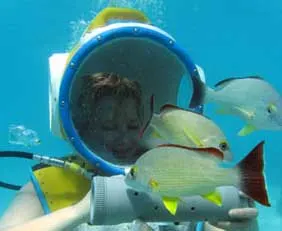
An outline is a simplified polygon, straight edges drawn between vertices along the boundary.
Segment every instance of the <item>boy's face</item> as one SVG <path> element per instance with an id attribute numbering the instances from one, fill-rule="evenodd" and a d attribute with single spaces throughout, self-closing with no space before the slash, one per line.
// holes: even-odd
<path id="1" fill-rule="evenodd" d="M 117 99 L 110 96 L 105 96 L 95 103 L 95 107 L 93 107 L 94 115 L 93 122 L 90 131 L 88 142 L 89 146 L 99 155 L 100 153 L 103 158 L 103 154 L 112 154 L 117 159 L 125 163 L 130 163 L 136 159 L 136 150 L 138 147 L 138 135 L 142 125 L 142 122 L 140 116 L 140 107 L 135 100 L 131 98 Z"/>

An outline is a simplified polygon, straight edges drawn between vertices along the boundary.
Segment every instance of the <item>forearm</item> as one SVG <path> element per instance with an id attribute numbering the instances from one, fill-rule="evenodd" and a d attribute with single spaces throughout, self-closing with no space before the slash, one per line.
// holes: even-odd
<path id="1" fill-rule="evenodd" d="M 211 225 L 207 222 L 205 222 L 203 226 L 203 230 L 201 231 L 221 231 L 223 230 L 216 227 Z"/>
<path id="2" fill-rule="evenodd" d="M 79 212 L 75 206 L 72 206 L 65 208 L 44 216 L 40 217 L 18 226 L 6 230 L 9 231 L 27 231 L 25 230 L 34 231 L 39 231 L 37 230 L 48 231 L 69 230 L 81 224 L 86 222 L 88 219 L 89 214 L 87 213 L 83 213 Z"/>
<path id="3" fill-rule="evenodd" d="M 244 227 L 242 227 L 238 229 L 235 230 L 246 231 L 259 231 L 258 219 L 257 221 L 257 219 L 253 219 L 252 222 L 251 220 L 248 226 L 243 228 Z M 224 231 L 227 229 L 221 229 L 216 227 L 212 225 L 207 222 L 206 221 L 203 227 L 203 230 L 201 231 Z"/>

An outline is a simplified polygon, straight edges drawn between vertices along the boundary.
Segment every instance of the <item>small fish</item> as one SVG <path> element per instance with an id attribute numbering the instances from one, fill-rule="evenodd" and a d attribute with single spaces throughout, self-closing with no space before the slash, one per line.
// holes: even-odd
<path id="1" fill-rule="evenodd" d="M 218 206 L 222 206 L 222 199 L 220 193 L 215 189 L 220 186 L 236 186 L 247 195 L 263 205 L 270 206 L 265 183 L 264 172 L 263 147 L 264 142 L 261 142 L 241 161 L 234 168 L 224 168 L 219 166 L 222 162 L 223 154 L 220 150 L 213 148 L 192 148 L 178 145 L 168 144 L 150 150 L 143 154 L 130 169 L 125 178 L 125 182 L 131 187 L 137 190 L 149 193 L 155 193 L 162 197 L 162 200 L 166 208 L 172 215 L 176 214 L 179 201 L 184 197 L 199 195 Z"/>
<path id="2" fill-rule="evenodd" d="M 15 125 L 13 124 L 9 126 L 9 142 L 10 144 L 21 145 L 28 147 L 36 146 L 41 144 L 41 140 L 40 140 L 36 131 L 29 129 L 22 125 Z"/>
<path id="3" fill-rule="evenodd" d="M 176 106 L 167 104 L 160 109 L 160 114 L 152 113 L 153 109 L 153 98 L 151 98 L 151 118 L 144 128 L 141 132 L 142 142 L 149 148 L 154 148 L 161 144 L 166 144 L 168 143 L 182 145 L 192 147 L 211 147 L 220 149 L 224 154 L 224 160 L 232 161 L 232 155 L 229 143 L 226 137 L 219 127 L 210 119 L 198 113 L 180 108 Z"/>
<path id="4" fill-rule="evenodd" d="M 198 91 L 195 95 L 199 96 L 196 101 L 195 96 L 189 107 L 194 107 L 198 105 L 210 103 L 216 103 L 219 107 L 216 113 L 223 114 L 229 114 L 238 116 L 246 122 L 246 124 L 238 133 L 238 135 L 243 136 L 250 134 L 256 130 L 282 130 L 282 97 L 269 83 L 259 76 L 246 76 L 248 77 L 234 78 L 229 78 L 221 81 L 215 85 L 215 89 L 212 89 L 196 78 L 193 79 L 193 83 L 197 86 Z"/>

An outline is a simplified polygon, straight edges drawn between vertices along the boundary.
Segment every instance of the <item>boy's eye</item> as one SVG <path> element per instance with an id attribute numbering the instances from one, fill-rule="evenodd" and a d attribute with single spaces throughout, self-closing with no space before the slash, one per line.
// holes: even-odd
<path id="1" fill-rule="evenodd" d="M 116 129 L 116 125 L 112 124 L 103 124 L 102 127 L 103 130 L 105 130 L 109 131 L 114 130 Z"/>
<path id="2" fill-rule="evenodd" d="M 133 130 L 135 130 L 140 129 L 140 125 L 139 120 L 135 119 L 132 119 L 128 121 L 128 126 L 127 124 L 128 129 Z"/>
<path id="3" fill-rule="evenodd" d="M 131 130 L 138 129 L 139 129 L 139 125 L 137 124 L 129 124 L 128 127 L 128 129 L 133 129 Z"/>

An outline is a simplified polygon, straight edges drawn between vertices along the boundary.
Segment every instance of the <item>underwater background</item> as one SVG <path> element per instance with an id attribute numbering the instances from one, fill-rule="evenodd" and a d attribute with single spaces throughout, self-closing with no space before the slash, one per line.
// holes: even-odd
<path id="1" fill-rule="evenodd" d="M 193 61 L 205 70 L 208 85 L 212 86 L 222 79 L 229 77 L 256 75 L 262 76 L 282 93 L 282 2 L 278 0 L 267 1 L 263 0 L 238 0 L 234 1 L 220 0 L 124 0 L 117 1 L 101 0 L 40 0 L 2 0 L 0 6 L 0 22 L 2 30 L 0 38 L 1 65 L 0 104 L 2 108 L 0 116 L 0 150 L 18 150 L 35 152 L 51 156 L 63 156 L 72 151 L 68 144 L 53 136 L 49 130 L 49 116 L 48 93 L 49 75 L 48 58 L 54 53 L 61 53 L 69 50 L 80 37 L 87 24 L 98 12 L 109 4 L 118 6 L 133 7 L 144 11 L 154 24 L 165 30 L 173 36 L 179 44 L 185 48 Z M 240 137 L 236 134 L 244 125 L 242 121 L 235 117 L 216 115 L 213 106 L 205 107 L 205 113 L 221 127 L 230 141 L 235 154 L 234 163 L 238 161 L 250 151 L 260 140 L 265 140 L 265 171 L 272 208 L 267 208 L 258 205 L 260 230 L 282 230 L 282 132 L 258 131 L 246 137 Z M 0 162 L 0 180 L 11 183 L 24 184 L 29 180 L 29 168 L 34 162 L 23 160 L 2 158 Z M 8 129 L 11 124 L 20 124 L 36 131 L 42 141 L 41 145 L 30 148 L 8 144 Z M 15 195 L 15 191 L 0 188 L 0 217 Z"/>

